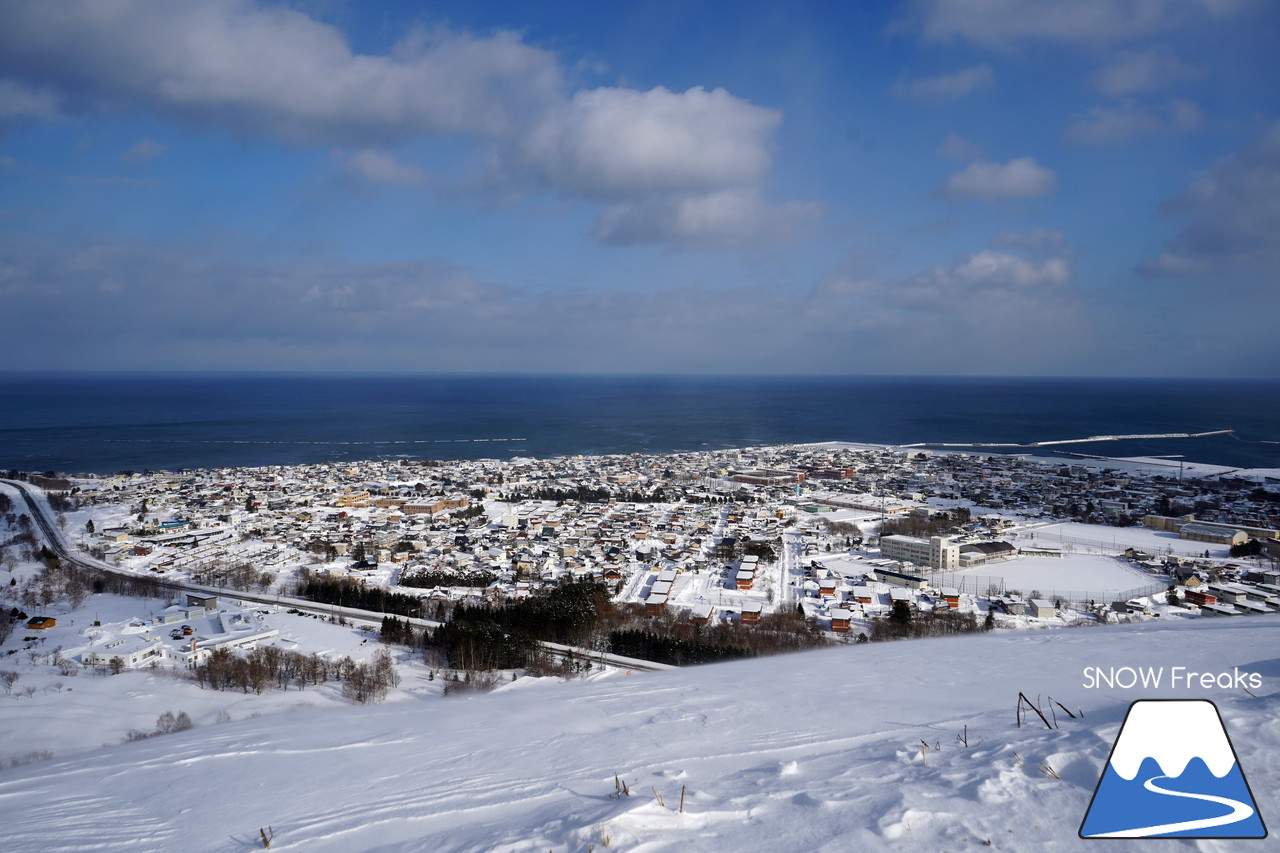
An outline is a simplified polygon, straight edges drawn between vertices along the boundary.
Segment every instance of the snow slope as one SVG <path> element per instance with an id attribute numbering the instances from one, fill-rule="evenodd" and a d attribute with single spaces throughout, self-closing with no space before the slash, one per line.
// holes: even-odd
<path id="1" fill-rule="evenodd" d="M 1192 620 L 865 645 L 722 665 L 565 684 L 523 678 L 494 694 L 451 699 L 421 698 L 375 707 L 316 707 L 217 725 L 0 771 L 0 810 L 6 851 L 247 851 L 261 848 L 258 828 L 273 827 L 272 851 L 634 851 L 671 851 L 1024 850 L 1099 849 L 1076 834 L 1130 701 L 1158 697 L 1212 699 L 1221 711 L 1264 820 L 1280 818 L 1280 656 L 1280 617 Z M 1170 687 L 1167 675 L 1161 689 L 1085 689 L 1084 666 L 1177 666 L 1201 672 L 1261 672 L 1261 690 Z M 1048 731 L 1035 716 L 1014 727 L 1017 692 L 1085 714 L 1073 720 L 1056 707 L 1059 729 Z M 1240 841 L 1146 841 L 1143 851 L 1258 849 Z"/>

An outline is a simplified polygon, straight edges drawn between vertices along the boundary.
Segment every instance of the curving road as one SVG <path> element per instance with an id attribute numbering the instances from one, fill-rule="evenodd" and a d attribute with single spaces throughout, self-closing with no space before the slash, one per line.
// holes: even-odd
<path id="1" fill-rule="evenodd" d="M 0 478 L 0 483 L 16 490 L 28 506 L 31 516 L 41 531 L 50 549 L 60 558 L 90 571 L 134 579 L 145 578 L 163 588 L 178 591 L 234 597 L 239 600 L 271 605 L 280 605 L 320 615 L 338 615 L 353 619 L 380 622 L 387 613 L 318 603 L 308 600 L 276 595 L 269 595 L 142 576 L 116 567 L 82 552 L 67 541 L 58 527 L 50 520 L 46 506 L 33 495 L 28 483 Z M 614 655 L 585 648 L 542 642 L 542 646 L 552 652 L 562 654 L 571 650 L 576 658 L 636 671 L 657 671 L 677 668 L 671 665 Z M 439 627 L 442 623 L 431 620 L 397 616 L 418 627 Z"/>

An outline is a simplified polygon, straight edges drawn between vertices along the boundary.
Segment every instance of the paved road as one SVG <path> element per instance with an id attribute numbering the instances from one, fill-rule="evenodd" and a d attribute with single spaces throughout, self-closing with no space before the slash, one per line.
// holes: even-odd
<path id="1" fill-rule="evenodd" d="M 62 532 L 50 519 L 50 511 L 28 483 L 0 478 L 0 483 L 16 490 L 28 506 L 31 516 L 41 530 L 49 547 L 59 558 L 90 571 L 134 579 L 150 580 L 162 588 L 182 592 L 210 594 L 263 604 L 291 607 L 300 611 L 380 623 L 386 613 L 317 603 L 310 600 L 222 588 L 156 578 L 124 570 L 86 554 L 67 541 Z M 562 654 L 570 650 L 580 660 L 587 660 L 636 671 L 656 671 L 676 668 L 670 665 L 609 654 L 589 649 L 544 642 L 542 646 L 552 652 Z M 411 624 L 420 628 L 441 626 L 441 622 L 413 617 L 403 617 Z"/>

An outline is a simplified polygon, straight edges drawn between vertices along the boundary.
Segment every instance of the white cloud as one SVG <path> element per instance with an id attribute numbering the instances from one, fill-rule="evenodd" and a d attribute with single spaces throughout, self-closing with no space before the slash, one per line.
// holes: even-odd
<path id="1" fill-rule="evenodd" d="M 974 199 L 989 202 L 1023 198 L 1034 198 L 1050 193 L 1056 187 L 1056 177 L 1053 171 L 1037 164 L 1033 157 L 1021 157 L 1002 164 L 985 161 L 974 162 L 961 171 L 950 176 L 942 187 L 944 194 L 960 200 Z"/>
<path id="2" fill-rule="evenodd" d="M 1167 275 L 1176 276 L 1185 276 L 1198 275 L 1209 271 L 1210 267 L 1205 263 L 1190 257 L 1179 255 L 1167 251 L 1162 253 L 1155 259 L 1145 260 L 1138 265 L 1138 271 L 1146 275 L 1163 276 Z"/>
<path id="3" fill-rule="evenodd" d="M 950 160 L 963 161 L 969 161 L 979 159 L 983 154 L 983 147 L 964 139 L 951 131 L 939 145 L 936 151 L 938 155 Z"/>
<path id="4" fill-rule="evenodd" d="M 121 161 L 126 164 L 135 165 L 149 162 L 167 151 L 167 146 L 149 139 L 143 139 L 131 146 L 122 156 Z"/>
<path id="5" fill-rule="evenodd" d="M 1134 312 L 1117 310 L 1102 291 L 1074 286 L 1067 246 L 1039 257 L 989 249 L 961 254 L 907 276 L 883 277 L 865 269 L 833 271 L 806 291 L 779 284 L 714 287 L 686 281 L 654 282 L 652 288 L 545 288 L 494 283 L 440 260 L 362 264 L 310 257 L 282 263 L 245 258 L 224 244 L 175 247 L 141 243 L 58 243 L 28 235 L 0 234 L 0 291 L 13 317 L 57 316 L 64 346 L 42 348 L 43 325 L 11 323 L 13 367 L 104 368 L 192 368 L 258 369 L 481 370 L 500 372 L 619 371 L 952 373 L 1060 375 L 1114 372 L 1117 359 L 1138 351 L 1140 365 L 1161 365 L 1160 372 L 1202 375 L 1261 374 L 1274 362 L 1271 330 L 1275 294 L 1261 289 L 1249 296 L 1250 311 L 1240 312 L 1238 299 L 1164 298 L 1143 306 L 1139 314 L 1168 309 L 1167 326 L 1135 348 Z M 1188 351 L 1199 331 L 1228 327 L 1247 329 L 1214 355 Z M 116 329 L 146 324 L 148 335 L 119 335 Z"/>
<path id="6" fill-rule="evenodd" d="M 394 157 L 385 153 L 366 149 L 355 153 L 348 158 L 344 165 L 347 171 L 367 181 L 403 187 L 416 187 L 425 185 L 428 179 L 426 173 L 419 167 L 399 161 Z"/>
<path id="7" fill-rule="evenodd" d="M 883 278 L 866 271 L 831 273 L 820 280 L 803 306 L 803 316 L 816 341 L 843 333 L 856 343 L 851 348 L 896 365 L 895 371 L 908 369 L 922 373 L 969 372 L 1006 375 L 1012 373 L 1050 373 L 1097 370 L 1108 342 L 1103 332 L 1106 315 L 1097 313 L 1074 283 L 1066 245 L 1058 245 L 1058 253 L 1034 260 L 1009 252 L 986 249 L 954 256 L 950 261 L 901 277 Z M 1053 242 L 1057 238 L 1045 236 L 1036 242 Z"/>
<path id="8" fill-rule="evenodd" d="M 1232 15 L 1253 4 L 1231 0 L 1072 0 L 1068 2 L 1045 2 L 1041 0 L 923 0 L 915 4 L 914 19 L 910 24 L 928 41 L 968 40 L 990 47 L 1005 48 L 1036 40 L 1100 45 L 1161 32 L 1174 27 Z"/>
<path id="9" fill-rule="evenodd" d="M 1143 262 L 1139 267 L 1144 273 L 1186 275 L 1212 271 L 1241 270 L 1262 274 L 1255 282 L 1258 287 L 1274 290 L 1274 282 L 1280 274 L 1280 247 L 1275 236 L 1280 230 L 1280 124 L 1275 124 L 1255 144 L 1221 160 L 1193 180 L 1186 190 L 1162 206 L 1165 214 L 1190 217 L 1190 222 L 1170 243 L 1167 250 L 1155 259 Z"/>
<path id="10" fill-rule="evenodd" d="M 770 167 L 769 139 L 782 116 L 776 111 L 759 107 L 719 89 L 708 91 L 698 86 L 680 94 L 659 87 L 646 92 L 608 87 L 576 93 L 568 104 L 544 114 L 528 134 L 511 142 L 512 165 L 522 168 L 554 187 L 594 196 L 686 189 L 712 190 L 758 184 Z"/>
<path id="11" fill-rule="evenodd" d="M 0 118 L 24 118 L 51 119 L 58 115 L 58 100 L 53 93 L 45 89 L 34 88 L 12 80 L 0 80 Z"/>
<path id="12" fill-rule="evenodd" d="M 966 96 L 979 89 L 989 87 L 994 84 L 994 74 L 990 66 L 985 63 L 944 75 L 913 78 L 903 76 L 894 84 L 893 91 L 897 96 L 926 102 L 948 100 Z"/>
<path id="13" fill-rule="evenodd" d="M 1029 288 L 1044 284 L 1066 284 L 1070 279 L 1070 272 L 1066 261 L 1061 258 L 1048 259 L 1037 263 L 1009 253 L 992 250 L 985 250 L 960 256 L 948 266 L 936 267 L 930 273 L 940 283 L 960 286 L 971 289 Z"/>
<path id="14" fill-rule="evenodd" d="M 1124 101 L 1117 105 L 1093 107 L 1077 116 L 1067 129 L 1065 137 L 1068 142 L 1078 145 L 1122 145 L 1142 136 L 1189 132 L 1199 127 L 1203 120 L 1203 113 L 1196 103 L 1182 99 L 1173 99 L 1161 107 L 1154 107 L 1129 100 Z"/>
<path id="15" fill-rule="evenodd" d="M 345 164 L 364 179 L 402 185 L 421 185 L 426 175 L 378 151 L 408 140 L 433 135 L 461 136 L 480 148 L 508 188 L 537 188 L 621 206 L 629 223 L 645 218 L 644 211 L 678 200 L 686 222 L 716 223 L 675 229 L 675 234 L 722 234 L 736 221 L 743 230 L 737 240 L 764 238 L 757 225 L 763 218 L 790 220 L 809 206 L 798 202 L 767 210 L 757 195 L 772 164 L 772 138 L 782 115 L 721 90 L 696 87 L 680 92 L 605 87 L 568 94 L 559 58 L 507 31 L 481 36 L 440 29 L 414 31 L 385 55 L 355 54 L 339 30 L 291 8 L 262 6 L 250 0 L 136 0 L 43 2 L 16 0 L 0 5 L 0 72 L 23 76 L 55 93 L 66 109 L 83 114 L 140 109 L 189 124 L 268 138 L 292 145 L 362 149 Z M 24 83 L 0 87 L 0 105 L 31 112 L 52 110 L 60 101 Z M 621 216 L 616 209 L 603 215 L 599 235 L 671 234 L 672 228 L 602 227 Z M 730 189 L 755 199 L 742 214 L 719 213 Z"/>
<path id="16" fill-rule="evenodd" d="M 1181 62 L 1169 47 L 1158 47 L 1150 49 L 1122 51 L 1113 56 L 1109 64 L 1098 71 L 1094 78 L 1094 83 L 1101 92 L 1112 97 L 1119 97 L 1156 92 L 1167 88 L 1176 81 L 1199 73 L 1199 69 Z"/>
<path id="17" fill-rule="evenodd" d="M 501 32 L 483 39 L 450 32 L 415 32 L 386 56 L 355 55 L 339 30 L 285 7 L 265 8 L 245 1 L 175 3 L 135 0 L 101 3 L 94 0 L 70 0 L 64 3 L 16 2 L 0 6 L 0 52 L 5 66 L 63 88 L 69 100 L 87 109 L 140 106 L 178 119 L 230 127 L 300 145 L 397 140 L 421 133 L 460 132 L 500 133 L 518 123 L 520 114 L 556 95 L 561 73 L 552 54 L 523 44 L 517 34 Z"/>
<path id="18" fill-rule="evenodd" d="M 819 204 L 803 202 L 790 202 L 775 206 L 768 204 L 753 190 L 729 189 L 688 196 L 658 197 L 641 203 L 613 205 L 605 209 L 596 222 L 593 235 L 600 241 L 613 244 L 666 243 L 678 248 L 744 248 L 767 243 L 789 243 L 797 241 L 806 229 L 816 224 L 823 212 Z"/>

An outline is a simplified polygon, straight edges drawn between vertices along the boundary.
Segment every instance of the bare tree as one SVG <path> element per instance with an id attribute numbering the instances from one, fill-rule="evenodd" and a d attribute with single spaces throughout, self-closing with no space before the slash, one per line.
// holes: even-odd
<path id="1" fill-rule="evenodd" d="M 0 686 L 3 686 L 6 695 L 11 694 L 14 684 L 20 679 L 20 673 L 12 670 L 0 670 Z"/>

